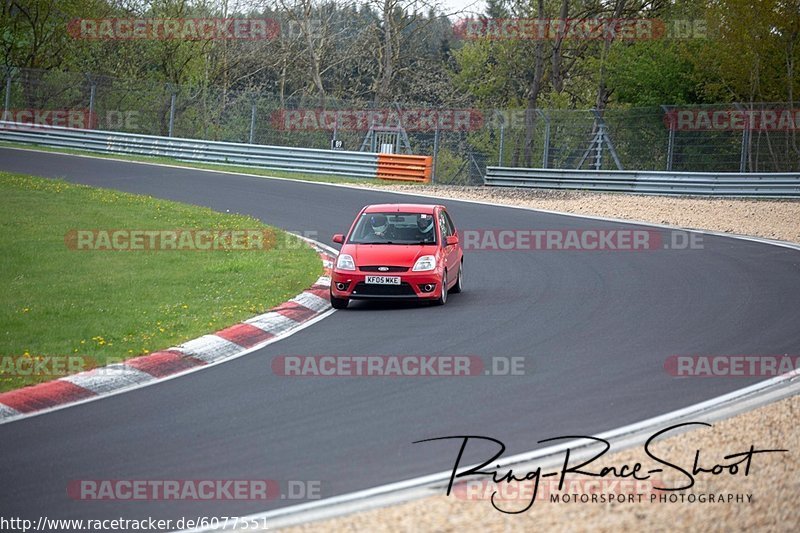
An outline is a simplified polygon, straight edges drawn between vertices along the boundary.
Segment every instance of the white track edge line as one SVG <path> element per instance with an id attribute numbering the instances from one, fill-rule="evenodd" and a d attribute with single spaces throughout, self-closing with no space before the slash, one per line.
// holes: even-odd
<path id="1" fill-rule="evenodd" d="M 243 522 L 255 520 L 263 526 L 274 528 L 285 527 L 332 518 L 431 496 L 445 494 L 431 490 L 448 485 L 452 470 L 448 470 L 328 498 L 250 515 L 240 518 Z M 609 453 L 615 453 L 645 441 L 649 436 L 649 431 L 668 422 L 703 415 L 705 421 L 724 419 L 796 394 L 800 391 L 800 375 L 796 370 L 724 395 L 661 415 L 594 435 L 611 442 Z M 553 466 L 555 456 L 570 448 L 570 458 L 580 460 L 588 455 L 589 447 L 598 443 L 577 445 L 579 439 L 507 457 L 497 463 L 504 468 L 515 465 L 524 465 L 536 460 L 538 466 Z M 183 530 L 187 533 L 195 533 L 224 530 L 221 526 Z M 663 438 L 669 438 L 690 430 L 672 432 Z M 743 399 L 756 404 L 739 408 Z M 459 467 L 461 471 L 478 466 L 478 464 Z M 453 484 L 463 483 L 467 479 L 462 479 Z"/>

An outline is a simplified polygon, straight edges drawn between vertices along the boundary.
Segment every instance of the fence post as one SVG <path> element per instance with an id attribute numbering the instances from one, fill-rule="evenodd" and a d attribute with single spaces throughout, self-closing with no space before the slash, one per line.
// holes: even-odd
<path id="1" fill-rule="evenodd" d="M 255 130 L 256 120 L 257 105 L 255 99 L 253 100 L 251 111 L 250 131 L 249 134 L 249 144 L 254 144 L 254 134 Z"/>
<path id="2" fill-rule="evenodd" d="M 747 150 L 750 143 L 748 142 L 750 135 L 750 131 L 746 125 L 742 131 L 742 154 L 739 160 L 739 172 L 747 172 Z"/>
<path id="3" fill-rule="evenodd" d="M 746 126 L 743 130 L 742 141 L 739 172 L 743 173 L 747 171 L 747 166 L 749 142 L 749 130 Z"/>
<path id="4" fill-rule="evenodd" d="M 542 164 L 542 168 L 548 168 L 549 160 L 550 138 L 550 131 L 551 126 L 550 119 L 548 114 L 540 110 L 539 112 L 545 122 L 544 144 L 543 151 Z"/>
<path id="5" fill-rule="evenodd" d="M 431 180 L 431 184 L 435 183 L 437 166 L 438 160 L 439 144 L 440 140 L 440 132 L 437 120 L 434 136 L 433 156 L 432 167 Z"/>
<path id="6" fill-rule="evenodd" d="M 595 164 L 595 170 L 599 171 L 602 167 L 602 154 L 603 148 L 602 141 L 605 136 L 605 127 L 603 122 L 600 122 L 597 137 L 596 147 Z"/>
<path id="7" fill-rule="evenodd" d="M 675 139 L 675 127 L 671 123 L 668 136 L 668 148 L 666 170 L 671 172 L 673 169 L 674 145 Z"/>
<path id="8" fill-rule="evenodd" d="M 741 146 L 740 161 L 739 172 L 742 173 L 746 172 L 747 162 L 748 158 L 749 140 L 749 129 L 745 123 L 742 134 Z M 743 111 L 746 109 L 738 103 L 733 104 L 738 110 Z"/>
<path id="9" fill-rule="evenodd" d="M 12 81 L 13 71 L 9 66 L 6 70 L 6 79 L 4 101 L 4 106 L 2 120 L 6 120 L 8 118 L 8 114 L 10 106 L 10 101 Z"/>
<path id="10" fill-rule="evenodd" d="M 339 125 L 340 113 L 336 112 L 336 118 L 334 123 L 334 127 L 331 141 L 331 145 L 330 147 L 331 149 L 335 149 L 336 145 L 336 141 L 338 140 L 338 133 Z"/>
<path id="11" fill-rule="evenodd" d="M 504 142 L 504 124 L 505 123 L 501 122 L 500 127 L 499 151 L 498 162 L 498 166 L 503 166 Z"/>
<path id="12" fill-rule="evenodd" d="M 667 153 L 666 164 L 666 171 L 672 171 L 673 163 L 674 144 L 675 136 L 675 117 L 670 116 L 669 106 L 665 105 L 660 105 L 664 113 L 669 126 Z"/>
<path id="13" fill-rule="evenodd" d="M 173 91 L 171 95 L 170 108 L 169 123 L 169 127 L 168 136 L 171 137 L 173 136 L 174 122 L 175 109 L 176 99 L 176 93 Z"/>
<path id="14" fill-rule="evenodd" d="M 96 83 L 92 81 L 90 88 L 89 111 L 89 129 L 94 129 L 95 120 L 94 119 L 94 115 L 96 92 Z"/>

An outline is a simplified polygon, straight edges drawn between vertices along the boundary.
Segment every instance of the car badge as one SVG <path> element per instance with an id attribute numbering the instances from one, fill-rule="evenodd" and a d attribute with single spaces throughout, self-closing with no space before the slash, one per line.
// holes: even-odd
<path id="1" fill-rule="evenodd" d="M 378 267 L 378 271 L 385 272 L 389 270 L 389 268 L 384 266 L 380 266 L 382 267 Z"/>

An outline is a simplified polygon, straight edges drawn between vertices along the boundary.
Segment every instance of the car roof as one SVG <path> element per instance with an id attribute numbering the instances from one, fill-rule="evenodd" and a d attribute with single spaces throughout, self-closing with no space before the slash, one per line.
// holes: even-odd
<path id="1" fill-rule="evenodd" d="M 442 207 L 435 204 L 419 204 L 403 203 L 401 204 L 375 204 L 366 206 L 364 210 L 365 213 L 385 212 L 399 212 L 422 213 L 433 214 L 436 207 Z"/>

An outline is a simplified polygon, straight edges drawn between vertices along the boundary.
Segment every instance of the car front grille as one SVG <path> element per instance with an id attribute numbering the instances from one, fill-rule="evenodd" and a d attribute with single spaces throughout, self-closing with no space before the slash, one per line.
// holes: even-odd
<path id="1" fill-rule="evenodd" d="M 392 273 L 400 272 L 404 272 L 408 271 L 408 267 L 394 266 L 363 266 L 359 267 L 361 271 L 370 272 L 394 272 Z M 379 270 L 384 267 L 387 270 Z"/>
<path id="2" fill-rule="evenodd" d="M 353 296 L 415 296 L 416 294 L 409 283 L 403 282 L 399 285 L 366 284 L 363 281 L 356 284 L 352 293 Z"/>

